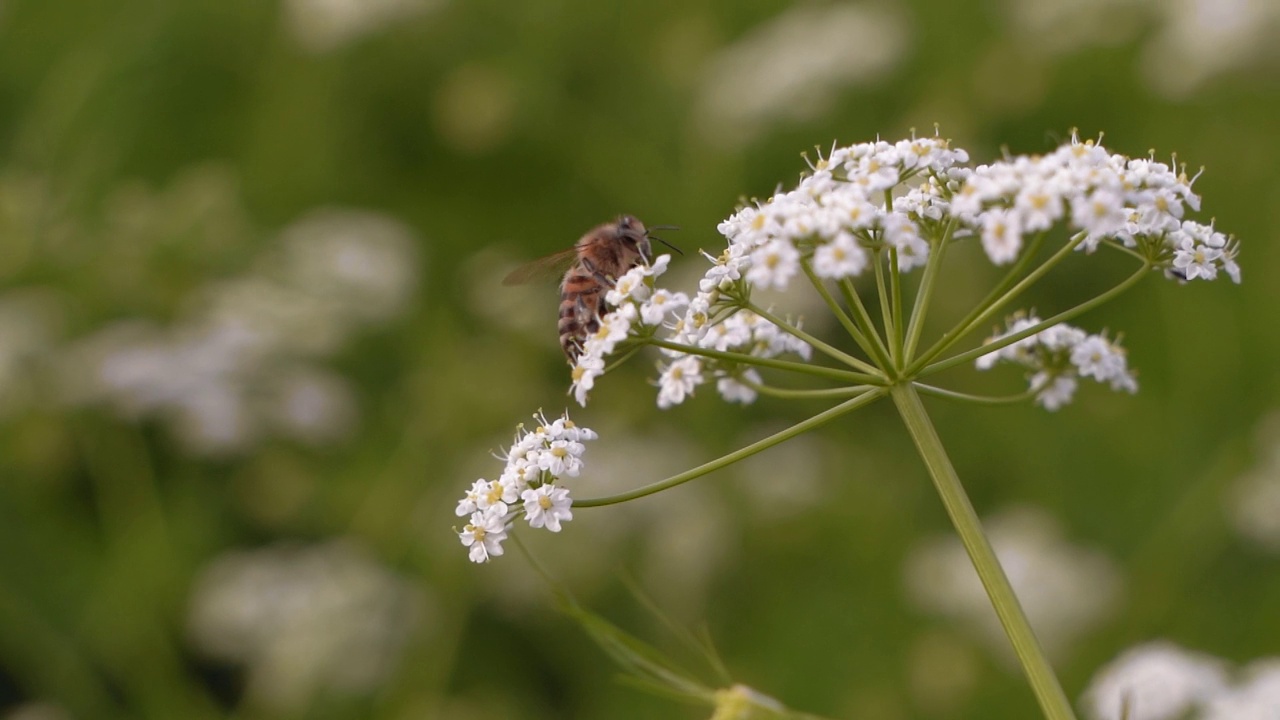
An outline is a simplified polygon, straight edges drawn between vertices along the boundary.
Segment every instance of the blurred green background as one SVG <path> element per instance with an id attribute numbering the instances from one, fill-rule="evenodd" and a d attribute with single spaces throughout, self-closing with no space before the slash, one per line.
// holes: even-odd
<path id="1" fill-rule="evenodd" d="M 1133 644 L 1162 637 L 1237 663 L 1280 653 L 1280 429 L 1278 405 L 1280 190 L 1274 182 L 1280 147 L 1280 12 L 1273 3 L 1137 0 L 858 3 L 367 0 L 118 0 L 112 3 L 0 0 L 0 716 L 15 718 L 703 718 L 710 714 L 620 685 L 606 656 L 562 614 L 519 553 L 473 567 L 452 531 L 456 501 L 530 412 L 566 407 L 567 372 L 554 335 L 555 287 L 501 287 L 512 265 L 565 248 L 585 229 L 622 212 L 681 227 L 674 279 L 701 274 L 696 248 L 722 248 L 715 226 L 742 196 L 764 196 L 799 176 L 802 150 L 940 128 L 977 160 L 1053 149 L 1076 127 L 1118 152 L 1203 164 L 1204 217 L 1242 238 L 1244 285 L 1150 281 L 1078 324 L 1123 332 L 1142 389 L 1135 398 L 1086 387 L 1064 411 L 928 405 L 978 508 L 1008 540 L 1038 599 L 1025 598 L 1074 699 L 1099 666 Z M 631 576 L 673 622 L 708 628 L 734 677 L 803 710 L 846 718 L 1024 718 L 1036 715 L 1031 693 L 953 568 L 946 517 L 892 409 L 884 403 L 713 477 L 639 503 L 580 511 L 561 535 L 519 532 L 556 578 L 589 607 L 665 649 L 670 636 L 623 584 Z M 660 479 L 810 415 L 822 406 L 768 401 L 733 412 L 709 392 L 668 413 L 654 407 L 651 357 L 608 376 L 575 420 L 600 431 L 575 495 L 598 496 Z M 1050 312 L 1118 280 L 1124 262 L 1102 254 L 1068 264 L 1027 301 Z M 975 260 L 945 289 L 958 314 L 998 275 Z M 1016 391 L 1021 377 L 953 373 L 959 388 Z"/>

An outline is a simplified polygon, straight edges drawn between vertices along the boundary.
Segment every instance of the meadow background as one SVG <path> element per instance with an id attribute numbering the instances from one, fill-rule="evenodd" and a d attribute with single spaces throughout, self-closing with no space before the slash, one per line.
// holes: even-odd
<path id="1" fill-rule="evenodd" d="M 803 150 L 940 129 L 978 160 L 1053 149 L 1075 128 L 1120 152 L 1208 166 L 1195 186 L 1220 228 L 1241 237 L 1244 284 L 1147 282 L 1077 324 L 1122 331 L 1142 389 L 1133 397 L 1088 387 L 1063 411 L 928 404 L 974 502 L 1038 589 L 1026 601 L 1073 699 L 1101 665 L 1135 644 L 1163 638 L 1239 665 L 1280 654 L 1280 283 L 1280 184 L 1280 7 L 1265 0 L 995 0 L 979 3 L 594 2 L 590 0 L 118 0 L 111 2 L 0 0 L 0 718 L 700 718 L 710 714 L 616 683 L 616 668 L 554 602 L 519 554 L 474 567 L 452 531 L 456 501 L 530 412 L 566 408 L 567 372 L 554 335 L 555 286 L 501 287 L 514 264 L 565 248 L 586 228 L 624 212 L 683 229 L 666 236 L 686 250 L 669 276 L 690 283 L 704 267 L 695 250 L 723 247 L 714 227 L 743 197 L 766 196 L 804 170 Z M 560 536 L 520 531 L 546 568 L 586 606 L 675 654 L 670 635 L 625 585 L 632 579 L 675 624 L 706 628 L 735 678 L 811 713 L 857 719 L 1033 718 L 1035 702 L 976 597 L 959 580 L 945 515 L 894 411 L 885 402 L 731 469 L 645 501 L 580 512 Z M 732 411 L 710 393 L 666 413 L 654 407 L 652 356 L 605 378 L 577 420 L 599 431 L 574 494 L 600 496 L 665 477 L 817 412 L 818 404 L 770 402 Z M 1128 266 L 1102 255 L 1066 265 L 1027 302 L 1049 312 L 1114 282 Z M 974 255 L 943 288 L 957 308 L 975 300 L 998 274 Z M 997 392 L 1022 388 L 1017 374 L 953 373 L 960 387 Z"/>

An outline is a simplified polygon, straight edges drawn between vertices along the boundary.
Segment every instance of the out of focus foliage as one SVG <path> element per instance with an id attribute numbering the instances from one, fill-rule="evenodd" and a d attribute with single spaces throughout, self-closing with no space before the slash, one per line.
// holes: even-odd
<path id="1" fill-rule="evenodd" d="M 1280 372 L 1279 206 L 1280 6 L 1261 0 L 996 0 L 988 3 L 512 2 L 505 0 L 191 0 L 184 2 L 0 0 L 0 715 L 13 718 L 634 718 L 707 716 L 614 682 L 614 671 L 518 555 L 475 568 L 452 532 L 454 503 L 529 412 L 566 406 L 567 373 L 554 336 L 555 287 L 501 287 L 512 264 L 565 248 L 585 229 L 623 211 L 678 226 L 687 278 L 702 272 L 696 249 L 721 247 L 714 227 L 743 196 L 764 196 L 802 170 L 805 148 L 940 129 L 977 158 L 1051 149 L 1075 126 L 1122 152 L 1209 166 L 1195 186 L 1222 227 L 1243 238 L 1244 285 L 1146 283 L 1087 321 L 1124 329 L 1141 394 L 1086 393 L 1061 413 L 935 405 L 940 431 L 980 510 L 1032 565 L 1043 607 L 1031 607 L 1073 697 L 1103 663 L 1133 644 L 1162 637 L 1238 664 L 1280 653 Z M 618 579 L 630 574 L 677 623 L 707 626 L 734 677 L 801 709 L 846 718 L 1031 718 L 1035 705 L 981 607 L 952 582 L 947 520 L 893 413 L 878 407 L 717 476 L 623 508 L 581 510 L 560 536 L 527 538 L 543 564 L 584 604 L 646 638 L 664 635 Z M 767 402 L 733 413 L 709 396 L 665 414 L 654 407 L 644 357 L 606 378 L 579 419 L 602 433 L 575 494 L 597 496 L 662 478 L 811 413 L 815 408 Z M 1051 310 L 1108 279 L 1067 269 L 1033 303 Z M 977 263 L 939 290 L 971 302 L 996 272 Z M 1017 389 L 1021 378 L 981 376 L 974 387 Z"/>

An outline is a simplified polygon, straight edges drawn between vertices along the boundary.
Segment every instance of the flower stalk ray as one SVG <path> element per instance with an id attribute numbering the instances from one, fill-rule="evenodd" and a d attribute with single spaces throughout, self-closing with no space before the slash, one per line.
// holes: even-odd
<path id="1" fill-rule="evenodd" d="M 575 507 L 584 508 L 616 504 L 648 496 L 682 484 L 738 462 L 778 444 L 828 423 L 853 411 L 870 404 L 888 393 L 884 388 L 871 388 L 848 400 L 781 431 L 719 458 L 663 480 L 631 491 L 611 496 L 575 501 Z"/>

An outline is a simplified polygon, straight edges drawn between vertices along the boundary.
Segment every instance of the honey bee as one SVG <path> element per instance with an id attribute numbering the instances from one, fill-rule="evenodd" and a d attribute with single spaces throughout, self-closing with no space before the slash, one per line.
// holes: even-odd
<path id="1" fill-rule="evenodd" d="M 559 308 L 558 325 L 560 343 L 570 365 L 575 363 L 588 336 L 599 330 L 601 316 L 606 311 L 604 297 L 622 275 L 640 263 L 648 263 L 652 256 L 649 230 L 633 215 L 621 215 L 615 221 L 599 225 L 585 233 L 571 248 L 520 266 L 504 278 L 503 285 L 521 284 L 564 272 L 560 284 L 561 300 Z"/>

